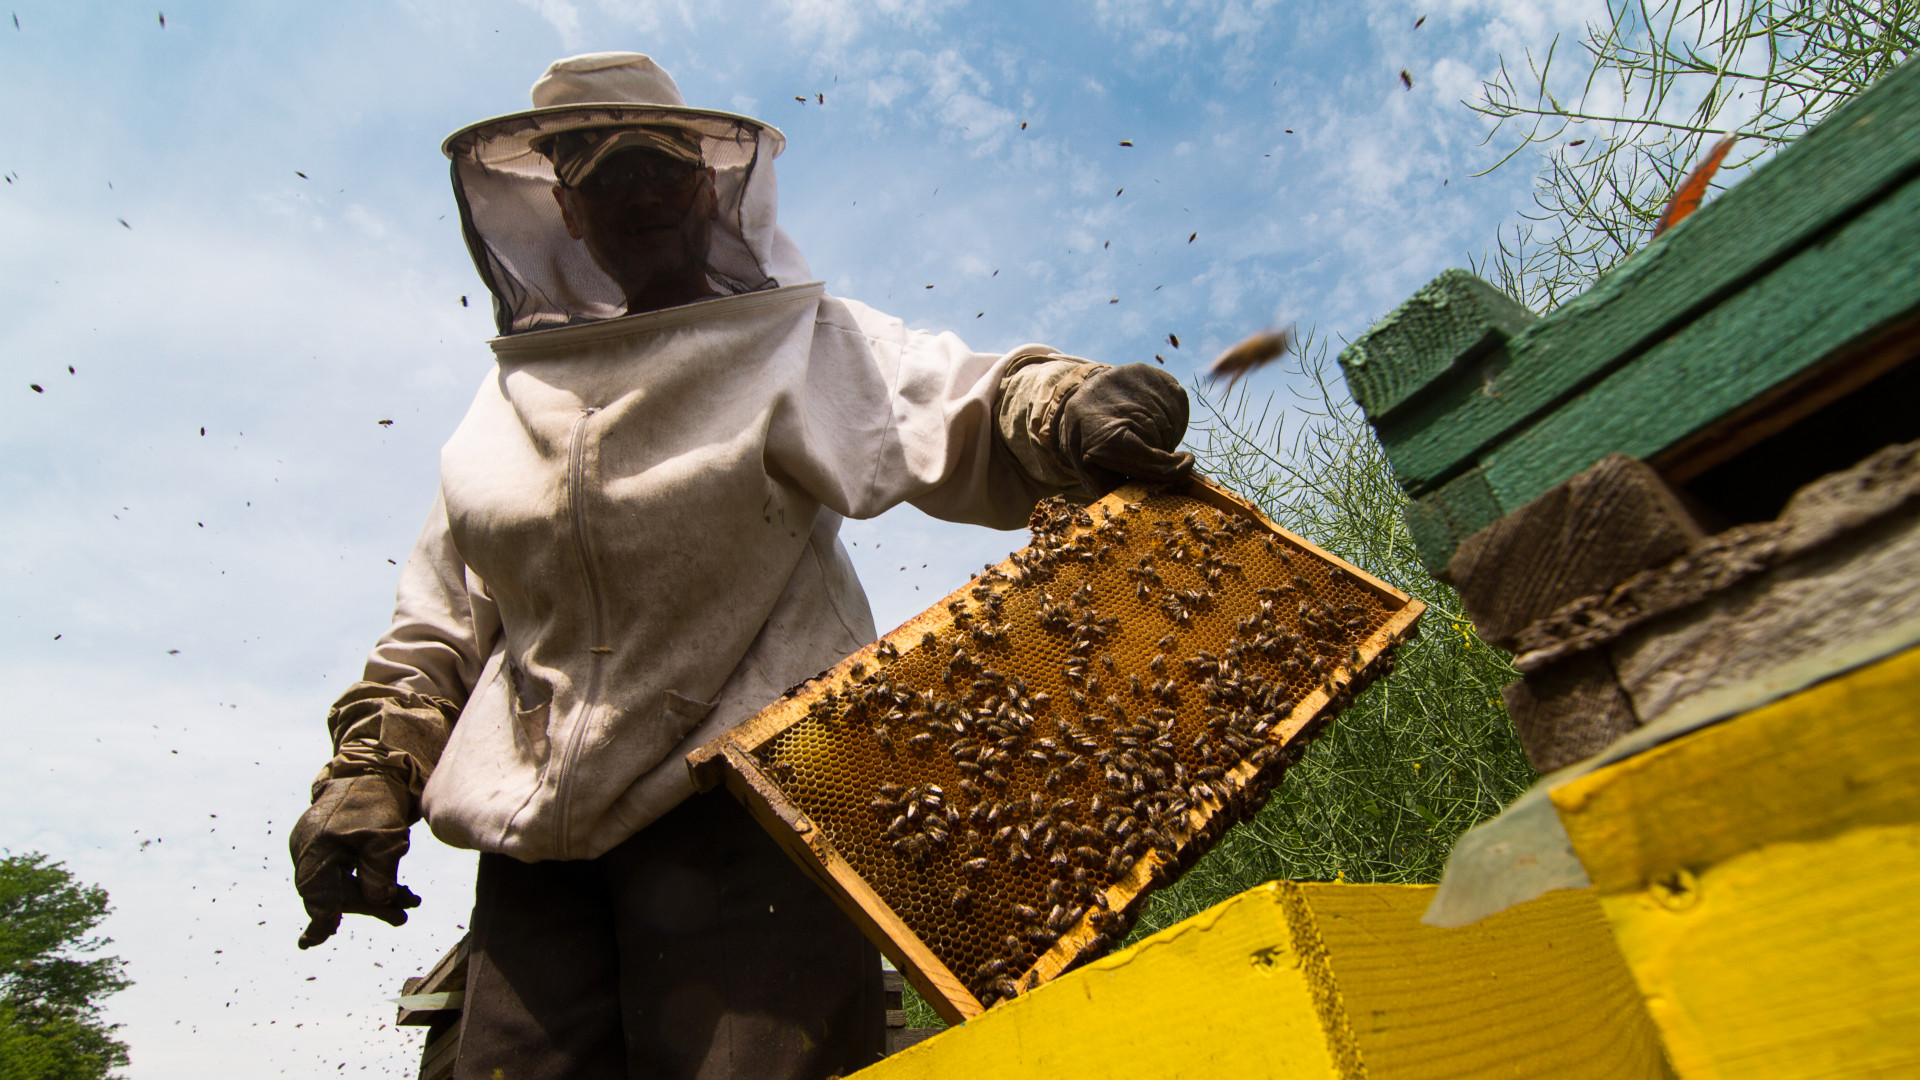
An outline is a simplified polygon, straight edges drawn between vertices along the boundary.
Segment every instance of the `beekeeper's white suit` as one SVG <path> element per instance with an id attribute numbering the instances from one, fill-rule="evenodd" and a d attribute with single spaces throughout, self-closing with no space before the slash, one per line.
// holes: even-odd
<path id="1" fill-rule="evenodd" d="M 467 240 L 493 296 L 500 335 L 470 410 L 442 451 L 440 492 L 401 578 L 393 624 L 329 719 L 338 753 L 318 782 L 301 872 L 308 897 L 336 886 L 307 871 L 322 834 L 361 838 L 360 873 L 398 898 L 344 907 L 398 919 L 411 899 L 390 877 L 406 834 L 367 816 L 384 799 L 402 798 L 445 842 L 522 862 L 603 859 L 693 795 L 683 756 L 876 636 L 869 609 L 837 532 L 843 517 L 869 518 L 905 501 L 943 519 L 1017 528 L 1040 497 L 1075 484 L 1076 473 L 1050 436 L 1069 391 L 1102 369 L 1031 344 L 1003 354 L 975 352 L 953 335 L 915 331 L 865 305 L 827 295 L 776 221 L 773 159 L 784 144 L 779 132 L 742 116 L 686 108 L 666 72 L 637 54 L 597 54 L 557 63 L 532 91 L 536 110 L 475 124 L 446 140 Z M 622 291 L 560 223 L 550 147 L 557 132 L 668 131 L 712 171 L 715 215 L 705 274 L 711 299 L 628 315 Z M 865 1064 L 759 1050 L 755 1071 Z M 574 1050 L 548 1050 L 556 1069 L 590 1072 Z M 482 908 L 490 872 L 524 874 L 511 864 L 482 862 Z M 528 1024 L 552 1026 L 535 1008 Z"/>

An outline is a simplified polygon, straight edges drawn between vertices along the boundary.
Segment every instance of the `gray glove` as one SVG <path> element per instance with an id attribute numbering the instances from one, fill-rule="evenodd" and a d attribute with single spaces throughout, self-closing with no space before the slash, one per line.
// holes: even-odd
<path id="1" fill-rule="evenodd" d="M 407 785 L 388 774 L 373 772 L 317 782 L 314 802 L 295 824 L 289 843 L 295 869 L 295 884 L 311 921 L 297 942 L 301 950 L 322 943 L 337 930 L 343 913 L 371 915 L 398 927 L 407 921 L 406 909 L 418 906 L 421 899 L 396 881 L 398 863 L 409 847 L 409 828 L 416 817 Z"/>
<path id="2" fill-rule="evenodd" d="M 1129 479 L 1155 483 L 1171 482 L 1189 475 L 1195 462 L 1191 453 L 1175 451 L 1187 430 L 1189 411 L 1187 393 L 1174 376 L 1155 367 L 1139 363 L 1105 369 L 1089 377 L 1074 390 L 1061 407 L 1057 436 L 1059 452 L 1091 494 L 1102 495 Z"/>

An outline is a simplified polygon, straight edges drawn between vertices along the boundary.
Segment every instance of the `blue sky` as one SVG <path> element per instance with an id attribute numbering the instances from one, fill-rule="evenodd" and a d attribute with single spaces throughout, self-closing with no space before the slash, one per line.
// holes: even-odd
<path id="1" fill-rule="evenodd" d="M 1 717 L 0 848 L 47 851 L 114 895 L 109 931 L 138 985 L 111 1002 L 141 1077 L 201 1076 L 213 1062 L 250 1075 L 411 1075 L 418 1031 L 394 1032 L 386 999 L 456 939 L 470 904 L 471 856 L 441 847 L 421 829 L 402 874 L 428 901 L 404 930 L 363 922 L 317 951 L 293 950 L 303 918 L 286 876 L 285 834 L 327 752 L 322 717 L 387 621 L 395 577 L 436 484 L 437 452 L 489 367 L 490 317 L 456 227 L 439 140 L 458 126 L 526 106 L 527 87 L 555 57 L 608 48 L 650 52 L 674 73 L 690 103 L 748 112 L 783 128 L 782 220 L 829 288 L 989 350 L 1035 341 L 1108 362 L 1165 360 L 1184 379 L 1227 343 L 1274 322 L 1350 337 L 1444 268 L 1465 264 L 1526 201 L 1525 170 L 1470 178 L 1495 157 L 1463 100 L 1496 63 L 1600 13 L 1598 4 L 1544 0 L 987 4 L 902 0 L 678 3 L 641 0 L 157 5 L 7 0 L 0 25 L 0 385 L 0 641 L 11 705 Z M 846 529 L 882 627 L 895 625 L 1023 538 L 941 524 L 904 509 Z"/>

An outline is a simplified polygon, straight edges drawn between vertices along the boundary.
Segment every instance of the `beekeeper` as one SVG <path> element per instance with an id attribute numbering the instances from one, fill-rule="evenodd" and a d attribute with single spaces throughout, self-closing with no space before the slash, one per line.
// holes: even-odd
<path id="1" fill-rule="evenodd" d="M 876 1059 L 884 1036 L 879 960 L 874 948 L 725 793 L 695 796 L 683 756 L 877 636 L 838 530 L 843 517 L 868 518 L 906 501 L 941 519 L 1017 528 L 1046 494 L 1183 475 L 1187 399 L 1177 381 L 1153 367 L 1092 365 L 1037 344 L 986 354 L 825 292 L 777 221 L 773 160 L 785 143 L 779 131 L 747 117 L 686 106 L 671 77 L 646 55 L 606 52 L 555 62 L 531 89 L 535 109 L 474 124 L 445 141 L 465 237 L 495 306 L 494 366 L 441 455 L 441 489 L 401 576 L 392 624 L 327 719 L 335 749 L 291 838 L 297 885 L 311 919 L 300 947 L 325 941 L 346 911 L 401 924 L 418 899 L 395 879 L 411 823 L 423 816 L 441 841 L 480 852 L 457 1075 L 479 1077 L 821 1076 L 852 1071 Z"/>

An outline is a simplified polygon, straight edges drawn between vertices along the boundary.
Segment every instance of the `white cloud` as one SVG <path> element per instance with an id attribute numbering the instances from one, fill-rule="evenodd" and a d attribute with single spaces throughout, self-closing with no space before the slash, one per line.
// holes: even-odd
<path id="1" fill-rule="evenodd" d="M 532 9 L 551 26 L 559 37 L 563 46 L 569 49 L 579 49 L 584 41 L 581 31 L 579 9 L 569 0 L 519 0 L 523 4 Z"/>

